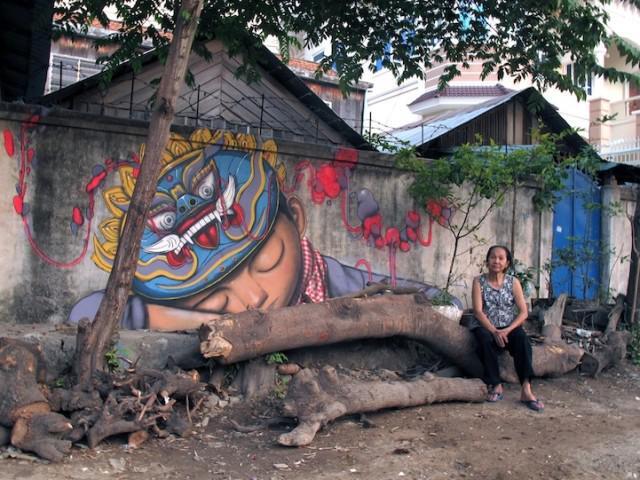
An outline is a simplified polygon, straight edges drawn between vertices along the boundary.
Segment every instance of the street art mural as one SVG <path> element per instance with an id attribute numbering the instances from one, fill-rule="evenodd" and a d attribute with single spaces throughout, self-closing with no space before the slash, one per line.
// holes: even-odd
<path id="1" fill-rule="evenodd" d="M 433 224 L 445 221 L 451 213 L 445 206 L 436 203 L 427 205 L 425 218 L 416 210 L 406 211 L 403 226 L 386 226 L 374 194 L 368 189 L 352 189 L 349 182 L 358 164 L 358 151 L 338 147 L 332 160 L 320 164 L 306 160 L 299 161 L 288 171 L 278 154 L 277 143 L 272 140 L 259 141 L 251 135 L 201 129 L 186 138 L 173 134 L 161 160 L 162 168 L 141 241 L 139 258 L 128 307 L 122 321 L 122 327 L 173 330 L 194 328 L 218 315 L 253 309 L 270 309 L 306 302 L 317 302 L 363 289 L 371 281 L 420 287 L 430 296 L 438 295 L 439 289 L 414 281 L 398 278 L 395 265 L 396 254 L 431 245 Z M 92 260 L 99 269 L 110 271 L 144 151 L 125 161 L 107 161 L 95 167 L 85 186 L 88 208 L 74 207 L 70 217 L 70 229 L 76 236 L 83 227 L 85 245 L 79 257 L 65 263 L 48 257 L 31 237 L 24 200 L 29 172 L 30 147 L 22 134 L 18 153 L 11 133 L 5 131 L 5 147 L 9 156 L 19 155 L 21 165 L 20 181 L 14 207 L 23 220 L 26 235 L 34 251 L 45 261 L 61 268 L 69 268 L 79 263 L 86 254 L 90 235 L 93 247 Z M 340 222 L 360 250 L 362 245 L 388 251 L 389 267 L 387 274 L 373 273 L 365 255 L 351 266 L 317 251 L 306 236 L 306 212 L 300 198 L 307 194 L 314 208 L 327 208 L 339 203 Z M 95 316 L 103 292 L 93 292 L 77 302 L 68 317 L 72 321 Z M 100 221 L 93 233 L 92 228 L 95 191 L 100 191 L 111 216 Z M 106 177 L 117 174 L 116 186 L 106 187 Z M 349 219 L 351 202 L 355 202 L 357 218 Z"/>

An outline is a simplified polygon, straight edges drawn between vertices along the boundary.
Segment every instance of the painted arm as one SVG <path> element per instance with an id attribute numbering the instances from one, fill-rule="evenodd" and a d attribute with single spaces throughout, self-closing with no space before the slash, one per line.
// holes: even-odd
<path id="1" fill-rule="evenodd" d="M 134 330 L 147 328 L 147 318 L 145 304 L 141 297 L 134 296 L 130 296 L 120 321 L 120 327 L 123 329 L 130 329 Z M 77 324 L 81 319 L 86 318 L 93 321 L 96 315 L 104 294 L 103 290 L 96 291 L 80 299 L 72 308 L 67 318 L 67 322 Z"/>
<path id="2" fill-rule="evenodd" d="M 365 271 L 352 267 L 343 264 L 331 257 L 323 256 L 327 270 L 327 280 L 329 297 L 333 298 L 357 292 L 364 289 L 370 281 L 378 283 L 387 283 L 391 280 L 389 276 L 375 273 L 371 273 L 371 279 L 369 279 L 369 274 Z M 425 294 L 427 298 L 432 299 L 436 297 L 441 293 L 441 289 L 418 281 L 398 278 L 396 283 L 400 287 L 414 287 L 421 290 Z M 458 298 L 453 297 L 451 302 L 463 311 L 462 303 Z"/>
<path id="3" fill-rule="evenodd" d="M 147 329 L 163 331 L 174 331 L 196 329 L 203 323 L 213 320 L 219 316 L 215 314 L 197 310 L 183 309 L 149 303 L 138 296 L 133 295 L 129 298 L 120 323 L 121 328 L 130 330 Z M 96 291 L 78 301 L 73 307 L 68 317 L 70 323 L 77 323 L 83 318 L 94 319 L 105 291 Z"/>
<path id="4" fill-rule="evenodd" d="M 148 314 L 148 328 L 152 330 L 161 331 L 169 331 L 190 330 L 199 328 L 203 323 L 207 323 L 219 317 L 220 316 L 209 312 L 194 310 L 190 310 L 149 303 L 146 305 Z"/>

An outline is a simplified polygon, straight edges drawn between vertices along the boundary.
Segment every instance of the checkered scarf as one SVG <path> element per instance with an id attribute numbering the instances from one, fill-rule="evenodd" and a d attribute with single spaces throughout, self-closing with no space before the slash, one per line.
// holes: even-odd
<path id="1" fill-rule="evenodd" d="M 325 301 L 328 296 L 326 282 L 326 266 L 319 252 L 314 249 L 310 241 L 305 236 L 301 241 L 301 245 L 303 265 L 302 285 L 301 294 L 297 303 L 317 303 Z"/>

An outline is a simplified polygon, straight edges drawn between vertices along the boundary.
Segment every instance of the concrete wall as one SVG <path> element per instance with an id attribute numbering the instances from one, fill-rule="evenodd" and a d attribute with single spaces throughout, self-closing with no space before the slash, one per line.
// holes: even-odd
<path id="1" fill-rule="evenodd" d="M 39 110 L 20 105 L 0 104 L 0 130 L 3 134 L 0 158 L 6 172 L 1 176 L 0 215 L 0 254 L 4 259 L 0 268 L 0 322 L 59 322 L 64 320 L 77 299 L 106 285 L 107 273 L 97 267 L 92 259 L 96 246 L 105 239 L 97 226 L 114 214 L 101 195 L 111 187 L 119 187 L 123 184 L 117 165 L 133 161 L 145 139 L 145 122 L 114 120 L 63 110 Z M 428 245 L 429 219 L 423 208 L 414 204 L 407 192 L 409 177 L 393 169 L 391 157 L 382 154 L 327 147 L 279 142 L 268 139 L 256 139 L 258 150 L 277 148 L 277 155 L 272 155 L 269 160 L 282 180 L 280 187 L 285 193 L 300 198 L 306 217 L 306 236 L 322 254 L 334 257 L 348 267 L 369 264 L 373 272 L 405 278 L 442 286 L 446 280 L 452 246 L 451 235 L 435 221 L 431 227 L 431 241 Z M 462 243 L 456 267 L 458 278 L 452 291 L 468 304 L 472 277 L 480 272 L 488 243 L 512 245 L 516 258 L 528 266 L 537 267 L 544 264 L 551 252 L 552 214 L 534 212 L 531 201 L 535 186 L 522 188 L 488 219 L 478 235 L 486 244 Z M 419 212 L 421 226 L 417 230 L 426 245 L 409 241 L 398 248 L 381 245 L 381 237 L 405 230 L 407 214 L 411 211 Z M 365 200 L 378 207 L 380 229 L 373 228 L 368 240 L 363 239 L 362 222 L 376 212 L 363 213 L 357 200 Z M 106 177 L 92 199 L 90 185 L 99 183 L 103 171 Z M 348 183 L 338 177 L 341 171 L 349 176 Z M 625 274 L 616 270 L 616 284 Z M 93 218 L 87 213 L 93 201 Z M 177 131 L 187 138 L 191 131 Z M 547 292 L 542 279 L 542 296 Z"/>

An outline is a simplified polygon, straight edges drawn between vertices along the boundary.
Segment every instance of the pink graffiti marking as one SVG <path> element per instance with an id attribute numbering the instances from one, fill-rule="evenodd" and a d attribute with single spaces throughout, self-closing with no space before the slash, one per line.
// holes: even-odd
<path id="1" fill-rule="evenodd" d="M 339 200 L 342 224 L 347 231 L 378 249 L 388 248 L 389 269 L 392 285 L 396 285 L 396 256 L 398 251 L 405 253 L 410 252 L 414 246 L 428 247 L 432 244 L 434 220 L 444 226 L 452 214 L 451 208 L 443 201 L 429 201 L 425 207 L 428 221 L 424 222 L 420 213 L 410 209 L 405 216 L 405 224 L 402 228 L 394 226 L 386 226 L 378 205 L 370 191 L 366 191 L 366 196 L 370 206 L 358 212 L 360 224 L 354 224 L 348 219 L 349 204 L 353 194 L 349 194 L 351 174 L 358 164 L 358 151 L 350 148 L 339 148 L 336 152 L 333 160 L 314 167 L 308 159 L 300 162 L 294 167 L 294 176 L 290 186 L 282 188 L 284 193 L 289 194 L 297 190 L 306 175 L 306 184 L 313 203 L 320 205 L 335 199 Z M 371 280 L 371 267 L 363 258 L 356 263 L 356 269 L 365 266 Z M 422 232 L 422 226 L 427 223 L 426 233 Z"/>
<path id="2" fill-rule="evenodd" d="M 102 185 L 109 174 L 126 165 L 139 164 L 139 159 L 136 155 L 132 155 L 133 161 L 119 161 L 115 162 L 110 159 L 105 160 L 105 166 L 99 166 L 94 169 L 96 172 L 86 184 L 85 189 L 88 199 L 85 216 L 79 206 L 74 206 L 71 213 L 71 228 L 74 235 L 82 225 L 86 225 L 86 232 L 83 239 L 83 246 L 81 251 L 76 257 L 69 261 L 61 261 L 53 258 L 40 247 L 34 238 L 29 223 L 28 215 L 30 210 L 25 200 L 29 185 L 28 179 L 32 172 L 31 166 L 36 155 L 35 150 L 29 145 L 29 134 L 38 124 L 40 120 L 39 115 L 34 115 L 22 123 L 20 128 L 19 157 L 19 179 L 16 187 L 17 193 L 13 198 L 13 204 L 16 214 L 20 216 L 27 240 L 33 251 L 45 262 L 58 268 L 71 268 L 79 264 L 87 254 L 94 210 L 95 196 L 96 190 Z M 14 157 L 15 153 L 14 135 L 6 128 L 3 132 L 5 150 L 10 157 Z"/>

